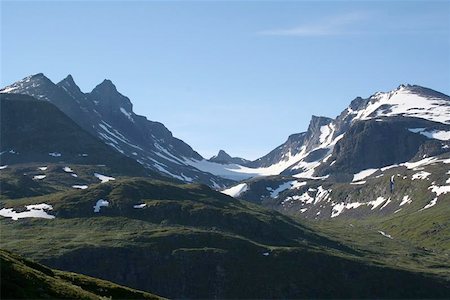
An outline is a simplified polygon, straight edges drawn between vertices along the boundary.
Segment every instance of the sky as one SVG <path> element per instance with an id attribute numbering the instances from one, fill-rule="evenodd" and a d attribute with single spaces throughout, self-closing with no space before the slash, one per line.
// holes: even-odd
<path id="1" fill-rule="evenodd" d="M 82 91 L 89 92 L 105 78 L 112 80 L 118 90 L 133 102 L 135 113 L 165 124 L 174 135 L 186 142 L 207 159 L 223 149 L 233 156 L 255 159 L 266 154 L 285 141 L 290 134 L 306 131 L 312 114 L 335 117 L 357 96 L 367 97 L 378 91 L 390 91 L 402 83 L 419 84 L 450 95 L 450 1 L 176 1 L 5 1 L 1 0 L 1 87 L 6 86 L 29 75 L 42 72 L 54 82 L 58 82 L 68 74 L 72 75 Z"/>

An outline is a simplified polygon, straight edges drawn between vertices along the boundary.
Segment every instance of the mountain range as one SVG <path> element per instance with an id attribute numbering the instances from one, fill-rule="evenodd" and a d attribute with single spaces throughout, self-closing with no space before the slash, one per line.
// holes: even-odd
<path id="1" fill-rule="evenodd" d="M 450 292 L 449 254 L 450 146 L 450 97 L 427 88 L 413 85 L 402 85 L 390 92 L 379 92 L 365 99 L 358 97 L 336 118 L 313 116 L 306 131 L 290 135 L 285 143 L 255 161 L 230 156 L 224 150 L 207 160 L 186 143 L 174 137 L 164 125 L 135 114 L 130 99 L 119 93 L 111 81 L 105 80 L 88 93 L 81 92 L 70 75 L 56 84 L 40 73 L 25 78 L 0 90 L 1 125 L 0 130 L 0 224 L 2 228 L 2 248 L 15 253 L 1 251 L 0 256 L 10 267 L 2 269 L 2 278 L 13 278 L 6 283 L 15 287 L 19 277 L 26 285 L 28 295 L 64 295 L 61 285 L 74 297 L 120 297 L 116 292 L 132 297 L 156 297 L 100 280 L 54 270 L 20 258 L 16 253 L 52 268 L 105 279 L 118 284 L 172 298 L 447 298 Z M 52 282 L 44 290 L 37 288 L 36 282 Z M 21 295 L 17 289 L 10 295 Z"/>
<path id="2" fill-rule="evenodd" d="M 94 88 L 90 93 L 83 93 L 75 83 L 70 74 L 56 85 L 42 74 L 36 74 L 25 78 L 1 90 L 1 93 L 25 94 L 40 100 L 48 101 L 53 104 L 86 131 L 97 137 L 117 151 L 133 159 L 146 168 L 185 182 L 201 182 L 220 189 L 232 181 L 202 171 L 191 166 L 194 163 L 206 161 L 186 143 L 174 137 L 170 131 L 161 123 L 147 120 L 145 117 L 137 115 L 133 112 L 132 104 L 128 98 L 119 93 L 113 83 L 109 80 L 105 80 Z"/>
<path id="3" fill-rule="evenodd" d="M 402 85 L 389 93 L 377 93 L 367 99 L 357 98 L 352 101 L 349 107 L 334 119 L 313 116 L 307 132 L 291 135 L 285 143 L 258 161 L 260 175 L 272 175 L 256 177 L 229 188 L 223 192 L 230 195 L 269 206 L 289 213 L 317 219 L 341 217 L 348 214 L 360 217 L 376 214 L 392 214 L 411 209 L 417 211 L 448 199 L 450 188 L 448 176 L 450 151 L 450 97 L 432 90 L 418 86 Z M 401 184 L 408 188 L 402 189 Z"/>

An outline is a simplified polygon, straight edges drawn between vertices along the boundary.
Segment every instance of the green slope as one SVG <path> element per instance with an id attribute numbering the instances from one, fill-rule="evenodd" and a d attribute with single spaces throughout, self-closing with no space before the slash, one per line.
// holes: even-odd
<path id="1" fill-rule="evenodd" d="M 332 239 L 336 239 L 357 251 L 363 252 L 366 258 L 380 263 L 418 272 L 424 272 L 437 275 L 450 280 L 450 274 L 450 206 L 442 205 L 419 212 L 409 212 L 381 217 L 364 219 L 339 219 L 309 222 L 310 226 Z M 382 235 L 380 231 L 388 234 L 390 238 Z"/>
<path id="2" fill-rule="evenodd" d="M 46 298 L 57 299 L 156 299 L 161 299 L 163 298 L 144 292 L 135 290 L 125 287 L 103 280 L 79 274 L 50 269 L 42 265 L 23 258 L 8 251 L 0 250 L 1 284 L 1 291 L 0 295 L 2 299 L 42 299 Z"/>
<path id="3" fill-rule="evenodd" d="M 4 218 L 0 220 L 3 247 L 34 259 L 52 267 L 106 279 L 138 289 L 151 291 L 166 297 L 183 298 L 371 298 L 422 298 L 427 297 L 444 298 L 450 294 L 449 280 L 417 272 L 406 271 L 371 262 L 363 251 L 356 251 L 333 240 L 317 234 L 309 228 L 279 213 L 223 195 L 201 185 L 181 185 L 139 178 L 131 178 L 92 186 L 86 190 L 66 192 L 39 197 L 0 201 L 3 207 L 13 207 L 18 211 L 23 205 L 42 203 L 52 204 L 53 210 L 47 213 L 54 215 L 56 219 L 20 219 L 16 221 Z M 101 208 L 99 213 L 94 213 L 93 207 L 99 198 L 109 201 L 109 206 Z M 132 208 L 138 204 L 146 204 L 145 208 Z"/>

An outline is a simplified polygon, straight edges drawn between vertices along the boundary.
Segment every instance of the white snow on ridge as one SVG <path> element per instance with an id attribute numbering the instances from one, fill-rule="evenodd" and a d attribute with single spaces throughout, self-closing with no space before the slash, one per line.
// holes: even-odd
<path id="1" fill-rule="evenodd" d="M 13 85 L 11 86 L 5 87 L 4 89 L 0 90 L 0 93 L 9 93 L 17 89 L 18 89 L 18 87 Z"/>
<path id="2" fill-rule="evenodd" d="M 307 184 L 307 182 L 304 182 L 296 180 L 297 181 L 292 181 L 291 184 L 292 182 L 292 187 L 289 189 L 297 189 Z"/>
<path id="3" fill-rule="evenodd" d="M 392 239 L 394 238 L 390 235 L 382 231 L 378 231 L 378 233 L 379 233 L 385 237 L 390 238 L 388 239 Z"/>
<path id="4" fill-rule="evenodd" d="M 105 200 L 101 199 L 99 199 L 96 203 L 94 207 L 93 206 L 94 210 L 94 213 L 96 213 L 100 212 L 100 208 L 103 207 L 107 207 L 109 206 L 109 202 Z"/>
<path id="5" fill-rule="evenodd" d="M 388 204 L 392 202 L 390 198 L 389 197 L 385 203 L 384 203 L 382 207 L 380 207 L 380 211 L 381 210 L 387 206 Z"/>
<path id="6" fill-rule="evenodd" d="M 200 161 L 188 158 L 184 158 L 184 163 L 192 166 L 202 171 L 210 173 L 217 176 L 235 180 L 242 180 L 254 177 L 278 175 L 283 171 L 292 166 L 293 166 L 293 169 L 307 169 L 302 173 L 293 176 L 299 178 L 313 178 L 312 175 L 314 168 L 320 164 L 320 162 L 314 162 L 310 163 L 302 162 L 302 159 L 306 157 L 310 152 L 306 152 L 306 147 L 303 146 L 301 151 L 294 155 L 287 153 L 281 161 L 268 167 L 255 168 L 251 168 L 236 164 L 223 165 L 205 160 Z M 299 162 L 303 164 L 295 166 L 294 165 Z M 331 143 L 334 143 L 339 138 L 337 138 Z M 310 151 L 318 149 L 316 148 Z"/>
<path id="7" fill-rule="evenodd" d="M 120 111 L 131 121 L 134 123 L 135 122 L 133 118 L 132 119 L 132 114 L 124 109 L 123 107 L 120 107 Z"/>
<path id="8" fill-rule="evenodd" d="M 450 131 L 435 130 L 437 131 L 425 132 L 421 132 L 421 134 L 429 138 L 436 139 L 444 141 L 446 141 L 450 140 Z"/>
<path id="9" fill-rule="evenodd" d="M 38 167 L 39 170 L 44 171 L 48 169 L 48 167 L 46 166 L 42 167 Z"/>
<path id="10" fill-rule="evenodd" d="M 159 153 L 157 152 L 154 153 L 165 159 L 175 163 L 179 165 L 183 165 L 184 163 L 184 162 L 180 160 L 181 159 L 177 157 L 168 151 L 158 143 L 155 142 L 153 145 L 155 146 L 155 148 L 159 150 Z"/>
<path id="11" fill-rule="evenodd" d="M 319 138 L 320 143 L 323 144 L 330 144 L 332 141 L 332 139 L 334 131 L 334 124 L 332 123 L 320 127 L 321 134 Z"/>
<path id="12" fill-rule="evenodd" d="M 248 186 L 246 183 L 242 183 L 229 188 L 224 190 L 220 192 L 227 195 L 228 195 L 232 197 L 239 197 L 240 195 L 248 190 Z"/>
<path id="13" fill-rule="evenodd" d="M 425 136 L 428 138 L 432 139 L 436 139 L 444 141 L 446 141 L 450 140 L 450 131 L 439 130 L 427 131 L 426 132 L 425 128 L 409 128 L 408 130 L 414 133 L 417 133 Z"/>
<path id="14" fill-rule="evenodd" d="M 47 154 L 50 156 L 55 157 L 60 157 L 63 155 L 60 153 L 56 152 L 52 152 Z"/>
<path id="15" fill-rule="evenodd" d="M 378 93 L 372 96 L 368 105 L 365 109 L 353 112 L 356 113 L 354 120 L 365 120 L 382 116 L 393 116 L 400 115 L 421 118 L 442 123 L 449 124 L 450 122 L 450 106 L 448 105 L 448 101 L 438 98 L 427 98 L 413 93 L 405 86 L 398 87 L 398 89 L 388 93 Z M 384 105 L 389 105 L 389 110 L 383 112 L 379 109 Z"/>
<path id="16" fill-rule="evenodd" d="M 418 211 L 422 211 L 431 207 L 437 204 L 437 199 L 438 201 L 437 197 L 433 199 L 429 202 L 431 203 L 429 203 L 421 209 Z"/>
<path id="17" fill-rule="evenodd" d="M 354 185 L 362 185 L 366 183 L 366 181 L 355 181 L 357 182 L 352 182 L 349 184 Z"/>
<path id="18" fill-rule="evenodd" d="M 88 186 L 86 185 L 72 185 L 72 188 L 78 189 L 82 189 L 83 190 L 88 188 Z"/>
<path id="19" fill-rule="evenodd" d="M 440 196 L 442 194 L 450 193 L 450 186 L 439 186 L 433 185 L 428 188 L 429 190 L 430 188 L 431 192 L 436 193 L 437 196 Z"/>
<path id="20" fill-rule="evenodd" d="M 118 131 L 111 126 L 111 125 L 104 121 L 101 122 L 104 124 L 99 123 L 98 125 L 108 134 L 111 135 L 107 136 L 99 132 L 98 133 L 103 137 L 112 141 L 117 144 L 117 142 L 115 139 L 119 140 L 124 143 L 130 146 L 139 150 L 143 150 L 142 148 L 138 146 L 133 144 L 124 136 Z M 109 137 L 111 136 L 114 137 L 114 138 Z"/>
<path id="21" fill-rule="evenodd" d="M 67 166 L 63 168 L 63 171 L 69 173 L 73 173 L 73 171 L 69 166 L 68 168 Z"/>
<path id="22" fill-rule="evenodd" d="M 281 192 L 285 191 L 286 190 L 291 188 L 296 181 L 288 181 L 290 182 L 286 182 L 280 185 L 274 190 L 270 188 L 267 189 L 271 189 L 268 191 L 271 191 L 270 197 L 273 198 L 277 198 Z"/>
<path id="23" fill-rule="evenodd" d="M 405 195 L 402 200 L 399 206 L 403 206 L 403 205 L 412 203 L 412 199 L 408 196 L 410 195 Z"/>
<path id="24" fill-rule="evenodd" d="M 380 169 L 368 169 L 361 171 L 355 174 L 352 181 L 355 182 L 360 181 L 378 171 Z"/>
<path id="25" fill-rule="evenodd" d="M 53 206 L 45 203 L 40 203 L 42 204 L 36 204 L 24 206 L 28 209 L 26 210 L 33 210 L 31 209 L 38 210 L 53 210 Z"/>
<path id="26" fill-rule="evenodd" d="M 280 203 L 283 205 L 284 205 L 287 203 L 295 201 L 299 201 L 306 204 L 310 204 L 314 202 L 315 198 L 311 196 L 310 196 L 308 192 L 306 192 L 299 196 L 298 195 L 290 196 L 285 199 Z"/>
<path id="27" fill-rule="evenodd" d="M 51 215 L 46 212 L 46 210 L 52 210 L 53 208 L 52 206 L 44 203 L 40 203 L 42 204 L 27 205 L 26 208 L 28 210 L 21 212 L 17 212 L 12 208 L 6 208 L 0 209 L 0 216 L 11 218 L 13 219 L 11 220 L 17 220 L 23 218 L 36 218 L 53 219 L 56 217 L 52 215 Z"/>
<path id="28" fill-rule="evenodd" d="M 342 203 L 335 204 L 332 209 L 331 218 L 334 218 L 340 215 L 344 210 L 345 209 L 353 209 L 357 208 L 362 205 L 364 204 L 362 203 L 356 202 L 352 203 L 348 203 L 340 202 Z"/>
<path id="29" fill-rule="evenodd" d="M 156 168 L 161 172 L 162 172 L 174 178 L 178 179 L 182 181 L 185 181 L 184 177 L 182 177 L 178 175 L 172 173 L 165 169 L 162 165 L 166 166 L 165 165 L 161 163 L 156 161 L 157 160 L 150 159 L 155 162 L 153 165 Z M 190 178 L 188 177 L 187 177 L 185 178 Z"/>
<path id="30" fill-rule="evenodd" d="M 134 205 L 133 208 L 137 209 L 141 209 L 145 207 L 146 207 L 146 203 L 141 203 L 143 204 Z"/>
<path id="31" fill-rule="evenodd" d="M 218 163 L 210 162 L 206 160 L 200 160 L 189 159 L 185 158 L 185 164 L 189 165 L 204 172 L 207 172 L 217 176 L 234 180 L 241 180 L 246 179 L 257 176 L 272 175 L 276 175 L 269 172 L 265 174 L 258 173 L 258 169 L 253 169 L 234 164 L 223 165 Z"/>
<path id="32" fill-rule="evenodd" d="M 33 180 L 41 180 L 45 178 L 47 176 L 45 175 L 41 174 L 43 175 L 35 175 L 33 178 Z"/>
<path id="33" fill-rule="evenodd" d="M 441 194 L 445 194 L 450 193 L 450 186 L 435 186 L 433 181 L 433 185 L 428 188 L 429 189 L 434 193 L 436 194 L 436 197 L 432 200 L 426 206 L 419 210 L 420 211 L 422 211 L 431 207 L 437 204 L 438 198 Z"/>
<path id="34" fill-rule="evenodd" d="M 8 166 L 9 165 L 2 165 L 1 167 L 0 165 L 0 170 L 6 169 Z"/>
<path id="35" fill-rule="evenodd" d="M 111 177 L 97 173 L 94 173 L 94 176 L 98 178 L 101 182 L 101 183 L 105 183 L 116 179 L 113 177 Z"/>
<path id="36" fill-rule="evenodd" d="M 423 171 L 419 171 L 421 172 L 416 173 L 412 176 L 412 180 L 414 180 L 421 179 L 419 180 L 427 179 L 430 174 L 431 176 L 431 173 Z"/>
<path id="37" fill-rule="evenodd" d="M 386 199 L 382 197 L 377 197 L 377 199 L 369 202 L 366 204 L 371 205 L 372 205 L 371 211 L 372 210 L 373 210 L 377 207 L 381 205 L 382 203 L 386 201 Z"/>
<path id="38" fill-rule="evenodd" d="M 415 133 L 419 133 L 425 130 L 427 128 L 408 128 L 408 131 Z"/>

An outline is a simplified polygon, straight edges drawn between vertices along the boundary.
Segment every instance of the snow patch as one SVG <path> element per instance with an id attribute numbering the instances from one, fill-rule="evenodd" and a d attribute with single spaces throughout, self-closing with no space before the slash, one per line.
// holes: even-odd
<path id="1" fill-rule="evenodd" d="M 242 193 L 246 192 L 249 188 L 247 184 L 246 183 L 242 183 L 221 191 L 221 193 L 228 195 L 232 197 L 239 197 Z"/>
<path id="2" fill-rule="evenodd" d="M 352 182 L 349 184 L 354 185 L 362 185 L 366 183 L 366 181 L 358 181 L 356 182 Z"/>
<path id="3" fill-rule="evenodd" d="M 56 217 L 52 215 L 51 215 L 46 212 L 46 210 L 53 210 L 53 206 L 43 203 L 40 204 L 29 205 L 25 206 L 27 210 L 27 211 L 20 212 L 16 212 L 13 208 L 6 208 L 0 209 L 0 216 L 11 218 L 13 219 L 11 220 L 17 220 L 23 218 L 36 218 L 53 219 Z"/>
<path id="4" fill-rule="evenodd" d="M 269 191 L 271 191 L 270 196 L 272 198 L 278 198 L 279 194 L 284 191 L 291 188 L 293 184 L 296 181 L 289 181 L 291 182 L 286 182 L 280 185 L 274 190 L 272 188 L 268 188 Z"/>
<path id="5" fill-rule="evenodd" d="M 431 173 L 423 171 L 417 173 L 412 176 L 412 180 L 416 180 L 419 179 L 424 180 L 422 179 L 427 179 L 428 176 L 432 174 Z"/>
<path id="6" fill-rule="evenodd" d="M 94 207 L 93 205 L 94 211 L 94 213 L 96 213 L 100 212 L 100 208 L 103 207 L 107 207 L 109 206 L 109 202 L 105 200 L 101 199 L 99 199 L 96 203 Z"/>
<path id="7" fill-rule="evenodd" d="M 445 194 L 450 193 L 450 186 L 439 186 L 433 185 L 428 188 L 428 189 L 432 190 L 430 191 L 436 194 L 436 197 L 432 200 L 426 206 L 419 210 L 420 211 L 427 209 L 437 204 L 438 197 L 443 194 Z"/>
<path id="8" fill-rule="evenodd" d="M 69 167 L 65 166 L 63 169 L 63 171 L 69 173 L 73 173 L 73 170 Z"/>
<path id="9" fill-rule="evenodd" d="M 434 97 L 424 97 L 412 92 L 406 86 L 401 86 L 397 89 L 387 93 L 377 93 L 371 97 L 367 107 L 361 110 L 354 112 L 356 115 L 353 121 L 360 120 L 365 120 L 373 118 L 377 118 L 383 116 L 394 116 L 398 115 L 421 118 L 442 123 L 449 124 L 450 122 L 450 107 L 447 100 L 445 99 Z M 389 110 L 384 110 L 382 109 L 388 105 Z"/>
<path id="10" fill-rule="evenodd" d="M 387 206 L 390 202 L 392 202 L 390 198 L 384 203 L 384 204 L 381 208 L 380 206 L 380 210 L 381 210 Z"/>
<path id="11" fill-rule="evenodd" d="M 45 178 L 47 176 L 43 174 L 41 175 L 35 175 L 33 178 L 33 180 L 41 180 Z"/>
<path id="12" fill-rule="evenodd" d="M 116 179 L 113 177 L 111 177 L 97 173 L 94 173 L 94 176 L 98 178 L 101 182 L 101 183 L 105 183 L 111 181 Z"/>
<path id="13" fill-rule="evenodd" d="M 392 239 L 394 238 L 390 235 L 382 231 L 378 231 L 378 233 L 379 233 L 385 237 L 390 238 L 388 239 Z"/>
<path id="14" fill-rule="evenodd" d="M 408 196 L 410 195 L 405 195 L 402 199 L 402 200 L 399 206 L 403 206 L 403 205 L 412 203 L 412 199 Z"/>
<path id="15" fill-rule="evenodd" d="M 373 210 L 377 207 L 381 205 L 382 203 L 386 201 L 386 199 L 382 197 L 377 197 L 377 199 L 373 201 L 371 201 L 366 204 L 371 205 L 372 205 L 371 211 L 372 210 Z"/>
<path id="16" fill-rule="evenodd" d="M 354 175 L 352 182 L 360 181 L 365 178 L 371 175 L 377 171 L 379 170 L 377 169 L 367 169 L 362 171 L 361 171 L 355 174 Z"/>
<path id="17" fill-rule="evenodd" d="M 146 207 L 146 203 L 141 204 L 135 205 L 132 207 L 136 209 L 141 209 L 145 207 Z"/>
<path id="18" fill-rule="evenodd" d="M 134 123 L 135 122 L 133 118 L 132 117 L 132 113 L 131 113 L 127 111 L 122 107 L 120 107 L 120 111 L 131 121 Z"/>
<path id="19" fill-rule="evenodd" d="M 88 186 L 86 185 L 72 185 L 72 188 L 78 189 L 82 189 L 83 190 L 88 188 Z"/>
<path id="20" fill-rule="evenodd" d="M 427 131 L 426 132 L 425 128 L 410 128 L 408 130 L 414 133 L 418 133 L 427 137 L 428 138 L 432 139 L 436 139 L 444 141 L 446 141 L 450 140 L 450 131 L 439 130 Z"/>
<path id="21" fill-rule="evenodd" d="M 334 218 L 338 216 L 346 209 L 355 209 L 362 205 L 365 205 L 362 203 L 356 202 L 352 203 L 348 203 L 340 202 L 342 203 L 335 204 L 332 209 L 331 218 Z"/>

